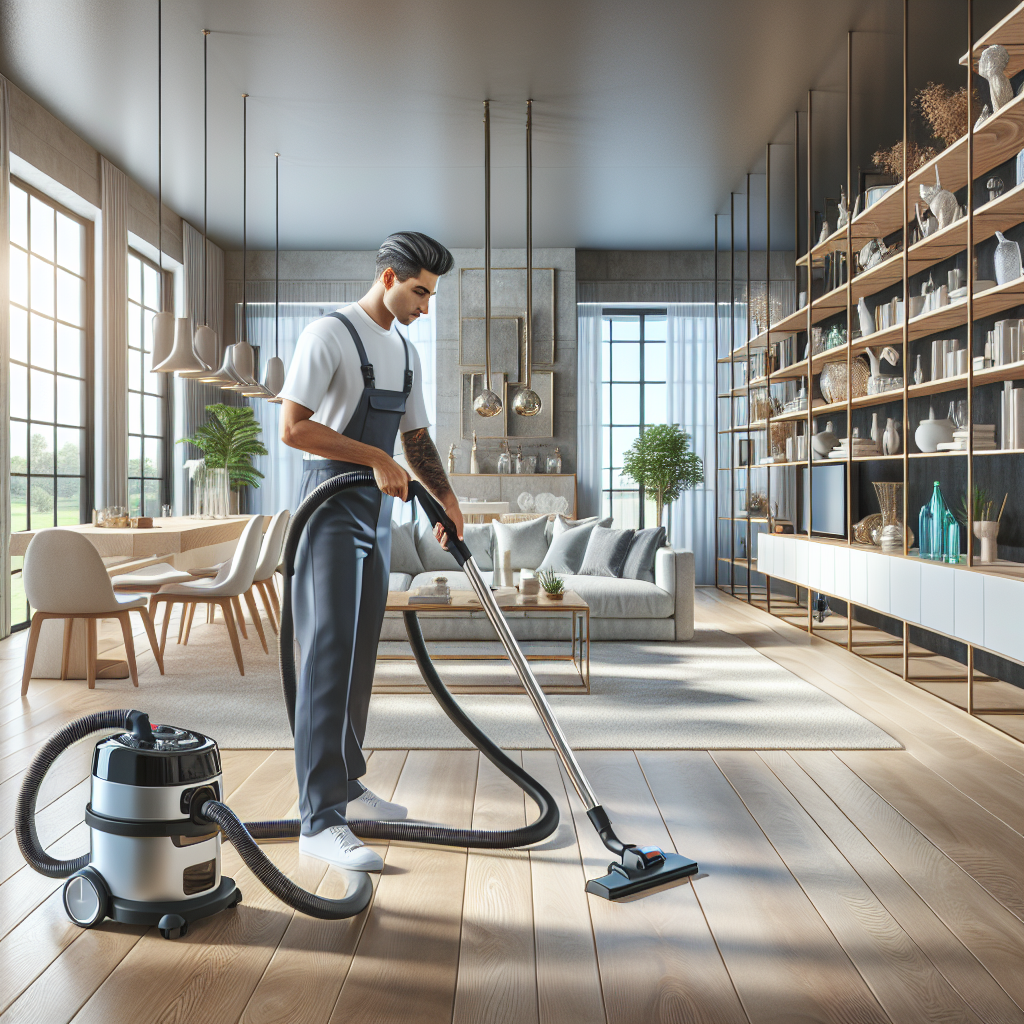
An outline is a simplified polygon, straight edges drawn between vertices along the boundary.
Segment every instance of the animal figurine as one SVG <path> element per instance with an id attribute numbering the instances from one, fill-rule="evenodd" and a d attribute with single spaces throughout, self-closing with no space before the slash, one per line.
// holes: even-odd
<path id="1" fill-rule="evenodd" d="M 894 455 L 899 453 L 901 444 L 899 430 L 896 421 L 892 418 L 888 418 L 885 431 L 882 436 L 882 446 L 883 454 L 888 455 Z"/>
<path id="2" fill-rule="evenodd" d="M 938 166 L 936 168 L 936 182 L 934 186 L 922 184 L 919 188 L 921 198 L 927 205 L 936 222 L 936 230 L 940 231 L 952 224 L 959 218 L 960 208 L 954 194 L 942 188 L 939 176 Z"/>
<path id="3" fill-rule="evenodd" d="M 978 63 L 978 73 L 988 81 L 990 90 L 992 112 L 996 112 L 1013 99 L 1013 89 L 1005 73 L 1009 60 L 1008 51 L 1001 45 L 996 44 L 988 47 L 981 54 Z"/>

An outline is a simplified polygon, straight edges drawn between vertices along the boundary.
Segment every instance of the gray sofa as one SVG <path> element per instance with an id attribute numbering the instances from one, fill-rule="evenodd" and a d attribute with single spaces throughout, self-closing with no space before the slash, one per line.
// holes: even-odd
<path id="1" fill-rule="evenodd" d="M 695 568 L 693 551 L 665 548 L 656 551 L 653 584 L 640 580 L 587 575 L 563 575 L 566 590 L 574 591 L 590 605 L 591 640 L 652 640 L 685 641 L 693 638 L 693 619 Z M 404 591 L 429 584 L 436 575 L 446 575 L 451 589 L 471 589 L 453 557 L 439 546 L 424 523 L 394 527 L 389 589 Z M 495 635 L 482 611 L 466 613 L 423 612 L 419 617 L 426 640 L 493 640 Z M 521 640 L 555 640 L 568 638 L 568 613 L 522 611 L 506 613 L 514 634 Z M 465 535 L 485 579 L 493 579 L 494 538 L 491 526 L 468 526 Z M 400 613 L 388 613 L 383 626 L 381 640 L 405 640 L 405 627 Z M 517 586 L 521 572 L 514 573 Z"/>

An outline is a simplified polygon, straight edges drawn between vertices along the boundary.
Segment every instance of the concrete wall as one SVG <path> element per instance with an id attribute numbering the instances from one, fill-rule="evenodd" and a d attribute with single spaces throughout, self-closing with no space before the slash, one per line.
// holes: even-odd
<path id="1" fill-rule="evenodd" d="M 576 471 L 576 304 L 575 251 L 571 249 L 536 249 L 533 266 L 555 268 L 554 316 L 555 344 L 553 365 L 543 367 L 553 371 L 554 401 L 553 405 L 554 437 L 523 442 L 524 454 L 537 454 L 539 463 L 558 446 L 563 457 L 563 473 Z M 455 443 L 457 471 L 468 472 L 471 442 L 461 438 L 461 385 L 464 368 L 459 364 L 460 270 L 483 266 L 482 249 L 454 249 L 455 268 L 439 282 L 435 304 L 437 332 L 437 420 L 435 436 L 438 449 L 445 457 L 451 444 Z M 291 251 L 280 253 L 280 275 L 282 284 L 323 282 L 325 301 L 329 283 L 368 281 L 374 276 L 374 251 Z M 241 252 L 233 251 L 225 255 L 225 337 L 231 339 L 234 322 L 232 303 L 240 298 L 242 273 Z M 274 281 L 274 252 L 254 251 L 247 254 L 246 275 L 248 282 L 259 282 L 249 288 L 249 298 L 265 297 L 265 283 Z M 478 458 L 482 472 L 493 472 L 500 447 L 498 439 L 480 440 Z M 492 267 L 524 267 L 525 256 L 523 249 L 493 250 Z"/>

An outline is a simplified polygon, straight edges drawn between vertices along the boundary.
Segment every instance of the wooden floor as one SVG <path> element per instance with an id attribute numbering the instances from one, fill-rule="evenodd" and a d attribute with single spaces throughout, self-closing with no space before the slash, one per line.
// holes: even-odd
<path id="1" fill-rule="evenodd" d="M 579 757 L 624 838 L 675 848 L 701 862 L 697 879 L 628 904 L 613 905 L 583 893 L 585 877 L 604 873 L 607 858 L 550 751 L 527 751 L 515 756 L 556 794 L 563 819 L 556 836 L 537 849 L 498 853 L 390 844 L 369 910 L 349 922 L 321 922 L 293 913 L 263 889 L 227 845 L 223 865 L 245 894 L 241 907 L 195 925 L 187 938 L 168 943 L 152 930 L 109 924 L 84 932 L 66 921 L 59 884 L 24 867 L 10 828 L 21 773 L 33 752 L 58 725 L 87 711 L 132 704 L 128 680 L 101 681 L 93 694 L 80 682 L 39 681 L 20 698 L 23 634 L 0 644 L 0 931 L 0 1022 L 362 1022 L 541 1022 L 545 1024 L 683 1022 L 1024 1022 L 1024 746 L 872 664 L 714 591 L 700 592 L 697 619 L 734 634 L 887 730 L 907 748 L 900 751 L 585 751 Z M 524 822 L 523 796 L 473 751 L 381 751 L 369 756 L 369 786 L 408 805 L 412 817 L 485 828 Z M 276 818 L 296 814 L 291 751 L 225 751 L 228 802 L 244 818 Z M 39 832 L 60 857 L 86 848 L 87 756 L 79 752 L 54 768 L 40 801 Z M 342 876 L 298 855 L 295 843 L 264 847 L 299 884 L 328 896 L 342 893 Z"/>

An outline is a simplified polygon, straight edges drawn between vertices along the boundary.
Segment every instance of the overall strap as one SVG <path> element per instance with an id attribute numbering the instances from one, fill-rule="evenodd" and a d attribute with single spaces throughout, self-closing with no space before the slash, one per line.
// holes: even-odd
<path id="1" fill-rule="evenodd" d="M 365 388 L 375 389 L 374 367 L 369 361 L 365 349 L 358 332 L 349 319 L 343 313 L 336 311 L 326 315 L 335 318 L 344 324 L 348 329 L 355 344 L 360 362 Z M 408 352 L 406 356 L 408 366 Z"/>
<path id="2" fill-rule="evenodd" d="M 404 384 L 403 393 L 407 395 L 411 393 L 413 382 L 413 372 L 410 365 L 410 359 L 409 344 L 407 338 L 403 336 L 396 326 L 395 331 L 403 342 L 405 357 L 405 361 Z"/>

